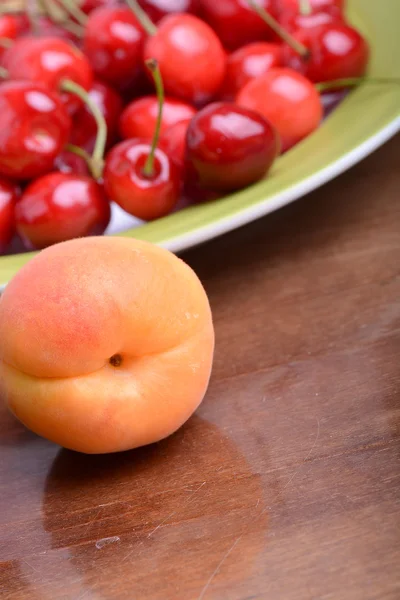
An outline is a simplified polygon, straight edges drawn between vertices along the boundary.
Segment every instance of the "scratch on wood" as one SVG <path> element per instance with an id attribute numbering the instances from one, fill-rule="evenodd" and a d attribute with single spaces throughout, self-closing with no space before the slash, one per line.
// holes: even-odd
<path id="1" fill-rule="evenodd" d="M 147 537 L 149 538 L 160 528 L 171 518 L 181 509 L 189 505 L 193 500 L 196 493 L 204 486 L 206 482 L 204 482 L 197 488 L 195 489 L 187 501 L 183 503 L 183 505 L 178 509 L 173 512 L 164 519 L 160 524 L 155 527 L 155 529 L 150 532 Z"/>
<path id="2" fill-rule="evenodd" d="M 218 573 L 224 563 L 232 552 L 241 539 L 243 537 L 241 536 L 236 539 L 236 540 L 228 550 L 223 557 L 209 578 L 206 583 L 199 595 L 198 600 L 203 600 L 213 580 Z"/>
<path id="3" fill-rule="evenodd" d="M 318 441 L 320 434 L 320 420 L 316 417 L 317 423 L 317 432 L 315 437 L 314 442 L 310 450 L 305 458 L 303 462 L 304 463 L 308 461 Z M 291 483 L 296 475 L 299 471 L 301 467 L 300 465 L 295 471 L 284 486 L 283 486 L 282 490 L 286 489 L 290 483 Z"/>

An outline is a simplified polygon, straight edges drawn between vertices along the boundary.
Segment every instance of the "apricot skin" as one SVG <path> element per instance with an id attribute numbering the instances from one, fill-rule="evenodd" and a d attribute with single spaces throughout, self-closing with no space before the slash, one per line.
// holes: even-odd
<path id="1" fill-rule="evenodd" d="M 126 450 L 157 441 L 173 433 L 186 421 L 201 403 L 208 385 L 213 360 L 214 332 L 208 299 L 199 279 L 185 263 L 169 252 L 145 242 L 124 238 L 99 237 L 75 240 L 52 246 L 33 258 L 10 282 L 0 300 L 0 393 L 13 413 L 32 431 L 65 447 L 87 453 L 102 453 Z"/>

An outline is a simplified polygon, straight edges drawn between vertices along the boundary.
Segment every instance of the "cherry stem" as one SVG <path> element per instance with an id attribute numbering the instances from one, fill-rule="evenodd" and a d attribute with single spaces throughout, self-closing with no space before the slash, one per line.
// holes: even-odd
<path id="1" fill-rule="evenodd" d="M 380 78 L 372 77 L 364 76 L 366 77 L 350 78 L 346 78 L 323 82 L 315 84 L 315 88 L 321 93 L 327 91 L 351 87 L 354 87 L 363 83 L 390 84 L 400 84 L 400 79 L 392 78 Z"/>
<path id="2" fill-rule="evenodd" d="M 100 178 L 102 174 L 104 163 L 104 156 L 107 138 L 107 126 L 102 112 L 86 90 L 77 83 L 70 80 L 63 80 L 61 83 L 61 90 L 75 95 L 83 101 L 96 121 L 97 129 L 97 134 L 94 148 L 89 166 L 90 166 L 93 177 L 96 179 Z"/>
<path id="3" fill-rule="evenodd" d="M 0 47 L 5 48 L 9 48 L 13 45 L 14 41 L 14 40 L 5 37 L 1 37 L 0 40 Z"/>
<path id="4" fill-rule="evenodd" d="M 88 166 L 91 173 L 92 171 L 93 173 L 93 161 L 91 155 L 84 149 L 74 144 L 68 144 L 66 145 L 65 150 L 66 150 L 78 156 L 84 160 Z"/>
<path id="5" fill-rule="evenodd" d="M 150 152 L 147 158 L 143 171 L 144 175 L 149 178 L 154 177 L 154 163 L 155 153 L 159 139 L 161 129 L 164 100 L 164 88 L 161 74 L 158 63 L 155 59 L 150 59 L 145 61 L 146 66 L 151 73 L 155 85 L 158 102 L 158 113 L 156 125 Z"/>
<path id="6" fill-rule="evenodd" d="M 307 58 L 310 53 L 307 47 L 305 46 L 297 40 L 277 22 L 275 18 L 262 7 L 254 0 L 247 0 L 248 4 L 275 33 L 297 53 L 303 58 Z"/>
<path id="7" fill-rule="evenodd" d="M 77 18 L 68 9 L 66 5 L 71 5 L 71 0 L 57 0 L 63 5 L 63 9 L 60 5 L 56 5 L 53 0 L 40 0 L 44 11 L 51 20 L 58 25 L 62 25 L 62 27 L 77 37 L 82 39 L 84 32 L 84 28 L 80 24 L 70 20 L 67 15 Z M 86 18 L 83 12 L 82 15 Z M 81 13 L 80 9 L 78 9 Z"/>
<path id="8" fill-rule="evenodd" d="M 7 79 L 8 77 L 8 72 L 5 68 L 0 66 L 0 79 Z"/>
<path id="9" fill-rule="evenodd" d="M 298 0 L 299 7 L 299 11 L 301 15 L 307 16 L 312 14 L 312 10 L 310 2 L 310 0 Z"/>
<path id="10" fill-rule="evenodd" d="M 137 0 L 125 0 L 128 6 L 134 14 L 140 23 L 147 33 L 148 35 L 152 36 L 156 35 L 158 30 L 156 26 L 149 17 L 146 12 L 142 9 Z"/>
<path id="11" fill-rule="evenodd" d="M 38 9 L 37 0 L 25 0 L 25 10 L 30 26 L 32 32 L 35 36 L 39 35 Z"/>
<path id="12" fill-rule="evenodd" d="M 85 26 L 87 21 L 87 16 L 79 7 L 75 0 L 58 0 L 58 1 L 69 15 L 74 18 L 77 22 L 83 26 Z"/>

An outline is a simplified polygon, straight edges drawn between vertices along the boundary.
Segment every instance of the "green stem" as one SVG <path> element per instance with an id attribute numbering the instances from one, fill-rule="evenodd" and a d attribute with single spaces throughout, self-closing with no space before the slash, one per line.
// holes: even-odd
<path id="1" fill-rule="evenodd" d="M 147 14 L 141 7 L 136 0 L 126 0 L 127 4 L 139 21 L 149 36 L 155 36 L 158 30 L 156 26 L 152 21 Z"/>
<path id="2" fill-rule="evenodd" d="M 321 93 L 326 91 L 345 88 L 354 87 L 363 83 L 382 84 L 400 84 L 400 78 L 388 78 L 372 77 L 364 76 L 366 77 L 350 78 L 346 78 L 323 82 L 315 84 L 315 88 Z"/>
<path id="3" fill-rule="evenodd" d="M 13 45 L 14 41 L 14 40 L 5 37 L 1 37 L 0 40 L 0 47 L 5 48 L 9 48 Z"/>
<path id="4" fill-rule="evenodd" d="M 273 31 L 297 53 L 303 58 L 307 58 L 310 53 L 307 47 L 305 46 L 297 40 L 277 22 L 275 18 L 270 14 L 254 0 L 247 0 L 249 5 Z"/>
<path id="5" fill-rule="evenodd" d="M 97 127 L 97 134 L 94 149 L 91 158 L 91 169 L 93 177 L 96 179 L 100 178 L 102 174 L 104 163 L 104 155 L 107 138 L 107 126 L 103 114 L 97 105 L 90 96 L 88 92 L 78 84 L 70 80 L 63 80 L 61 84 L 61 90 L 75 95 L 83 101 L 95 119 Z"/>
<path id="6" fill-rule="evenodd" d="M 0 66 L 0 79 L 7 79 L 8 77 L 8 72 L 5 68 Z"/>
<path id="7" fill-rule="evenodd" d="M 76 0 L 58 0 L 58 1 L 69 15 L 75 19 L 80 25 L 85 26 L 87 21 L 87 16 L 79 7 Z"/>
<path id="8" fill-rule="evenodd" d="M 300 14 L 306 16 L 312 14 L 312 10 L 310 2 L 310 0 L 298 0 L 299 6 L 299 10 Z"/>
<path id="9" fill-rule="evenodd" d="M 40 30 L 38 19 L 38 8 L 36 0 L 25 0 L 25 11 L 28 18 L 31 30 L 34 35 L 38 37 Z"/>
<path id="10" fill-rule="evenodd" d="M 154 177 L 154 161 L 155 153 L 159 139 L 161 129 L 164 100 L 164 87 L 158 63 L 155 59 L 148 59 L 145 63 L 152 75 L 156 90 L 159 105 L 156 125 L 150 152 L 147 158 L 143 171 L 144 175 L 149 178 Z"/>
<path id="11" fill-rule="evenodd" d="M 84 149 L 74 144 L 68 144 L 66 145 L 65 150 L 70 152 L 78 156 L 84 160 L 88 166 L 88 167 L 91 173 L 93 170 L 93 163 L 91 155 Z"/>
<path id="12" fill-rule="evenodd" d="M 41 0 L 41 4 L 43 11 L 52 21 L 58 25 L 62 25 L 63 28 L 70 32 L 78 38 L 82 38 L 84 34 L 84 27 L 78 23 L 71 21 L 68 17 L 68 12 L 65 5 L 63 9 L 60 5 L 65 1 L 63 0 L 58 0 L 59 4 L 57 6 L 54 2 L 54 0 Z M 66 0 L 67 4 L 71 0 Z"/>

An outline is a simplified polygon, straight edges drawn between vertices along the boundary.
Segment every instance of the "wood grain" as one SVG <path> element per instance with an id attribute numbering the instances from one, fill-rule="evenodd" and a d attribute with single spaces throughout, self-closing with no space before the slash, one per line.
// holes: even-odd
<path id="1" fill-rule="evenodd" d="M 215 366 L 209 392 L 200 410 L 181 431 L 166 441 L 138 451 L 107 457 L 89 457 L 62 450 L 26 431 L 0 406 L 0 597 L 9 600 L 248 600 L 396 600 L 400 599 L 400 143 L 399 136 L 353 170 L 300 201 L 252 225 L 185 254 L 184 258 L 195 268 L 207 288 L 214 311 L 217 339 Z"/>

